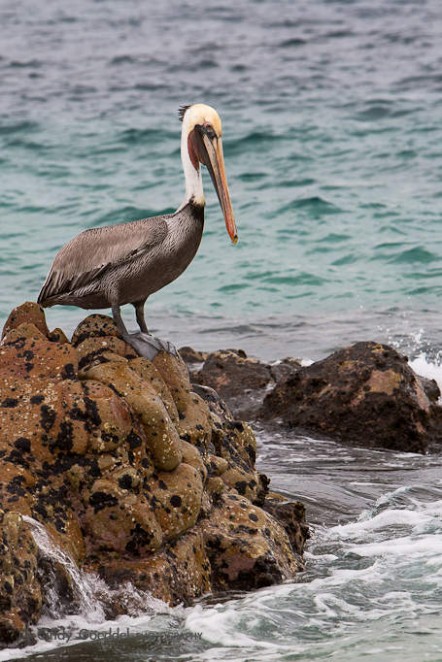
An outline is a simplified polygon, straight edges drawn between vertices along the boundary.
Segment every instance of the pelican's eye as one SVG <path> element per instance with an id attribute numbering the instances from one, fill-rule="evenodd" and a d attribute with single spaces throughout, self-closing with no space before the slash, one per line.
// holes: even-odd
<path id="1" fill-rule="evenodd" d="M 210 140 L 212 140 L 217 137 L 217 135 L 212 125 L 208 123 L 205 123 L 203 126 L 204 131 Z"/>

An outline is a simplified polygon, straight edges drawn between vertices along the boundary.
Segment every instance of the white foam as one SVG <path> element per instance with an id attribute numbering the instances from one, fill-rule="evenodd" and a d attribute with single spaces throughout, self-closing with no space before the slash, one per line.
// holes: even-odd
<path id="1" fill-rule="evenodd" d="M 32 629 L 37 638 L 37 643 L 24 649 L 11 649 L 0 651 L 0 662 L 47 652 L 62 645 L 71 646 L 82 643 L 109 631 L 114 632 L 130 629 L 130 634 L 145 633 L 153 617 L 163 614 L 179 614 L 180 608 L 173 609 L 161 600 L 155 598 L 148 593 L 138 590 L 131 583 L 126 583 L 115 589 L 110 588 L 97 574 L 83 572 L 69 555 L 55 544 L 42 524 L 30 517 L 24 515 L 22 519 L 30 525 L 33 536 L 42 556 L 63 566 L 70 577 L 78 606 L 78 614 L 57 617 L 56 610 L 59 603 L 59 596 L 50 593 L 48 602 L 52 603 L 51 613 L 42 616 L 37 625 Z M 115 603 L 123 604 L 128 614 L 109 621 L 105 615 L 105 605 Z M 43 631 L 50 637 L 50 641 L 46 641 Z M 60 631 L 60 639 L 53 633 Z M 49 586 L 50 592 L 55 590 Z"/>
<path id="2" fill-rule="evenodd" d="M 428 611 L 427 603 L 421 599 L 423 587 L 431 597 L 442 586 L 442 501 L 423 502 L 417 499 L 411 485 L 383 494 L 370 510 L 365 511 L 357 521 L 323 530 L 317 544 L 313 541 L 307 555 L 310 577 L 299 576 L 297 581 L 261 590 L 227 603 L 189 608 L 184 626 L 194 632 L 202 632 L 204 640 L 213 646 L 194 658 L 201 660 L 284 660 L 287 653 L 310 656 L 316 653 L 319 659 L 322 649 L 331 652 L 326 640 L 331 637 L 336 654 L 342 652 L 342 659 L 353 660 L 350 642 L 352 635 L 365 652 L 368 642 L 359 624 L 368 623 L 379 632 L 382 642 L 380 659 L 394 659 L 383 655 L 395 655 L 389 639 L 391 631 L 410 621 L 423 620 Z M 399 498 L 403 508 L 396 507 Z M 404 660 L 402 648 L 399 653 Z M 297 632 L 296 641 L 292 632 Z"/>
<path id="3" fill-rule="evenodd" d="M 435 361 L 428 360 L 426 353 L 422 352 L 414 359 L 409 362 L 410 367 L 419 375 L 426 378 L 435 380 L 438 385 L 442 394 L 442 364 L 440 355 L 438 354 Z"/>
<path id="4" fill-rule="evenodd" d="M 408 559 L 413 556 L 424 556 L 427 560 L 430 555 L 437 558 L 440 555 L 439 561 L 442 565 L 442 537 L 437 537 L 432 534 L 427 536 L 420 536 L 417 540 L 409 536 L 396 537 L 390 540 L 354 545 L 349 547 L 348 551 L 352 552 L 360 556 L 377 557 L 382 556 L 388 556 L 391 561 L 397 562 L 397 557 Z"/>
<path id="5" fill-rule="evenodd" d="M 79 610 L 83 613 L 87 613 L 91 623 L 99 623 L 105 621 L 105 614 L 102 606 L 96 597 L 97 593 L 105 588 L 104 583 L 96 575 L 81 573 L 78 567 L 72 558 L 64 551 L 56 545 L 49 535 L 46 529 L 42 524 L 31 517 L 23 516 L 23 520 L 28 523 L 31 527 L 32 534 L 42 556 L 50 560 L 63 566 L 71 579 L 71 584 L 79 603 Z M 52 601 L 57 602 L 55 595 Z"/>
<path id="6" fill-rule="evenodd" d="M 394 538 L 394 532 L 399 527 L 408 527 L 410 532 L 418 533 L 423 532 L 428 528 L 432 528 L 437 525 L 441 526 L 442 502 L 436 502 L 415 510 L 403 509 L 390 509 L 382 511 L 368 518 L 362 518 L 355 522 L 337 526 L 327 532 L 326 537 L 335 539 L 352 540 L 360 538 L 364 538 L 382 530 L 386 530 L 390 529 L 390 533 Z"/>

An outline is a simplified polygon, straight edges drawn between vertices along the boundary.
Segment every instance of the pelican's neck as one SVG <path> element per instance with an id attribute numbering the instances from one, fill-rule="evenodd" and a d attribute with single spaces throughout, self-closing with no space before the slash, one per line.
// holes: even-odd
<path id="1" fill-rule="evenodd" d="M 205 200 L 202 183 L 201 169 L 198 164 L 198 169 L 195 169 L 189 156 L 188 139 L 188 130 L 184 121 L 181 140 L 181 156 L 185 179 L 185 198 L 180 208 L 184 207 L 191 199 L 196 205 L 205 206 Z"/>

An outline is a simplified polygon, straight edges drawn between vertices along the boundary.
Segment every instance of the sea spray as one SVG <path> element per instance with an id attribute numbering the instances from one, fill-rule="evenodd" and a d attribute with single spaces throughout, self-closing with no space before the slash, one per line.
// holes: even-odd
<path id="1" fill-rule="evenodd" d="M 429 359 L 426 353 L 422 352 L 413 359 L 409 361 L 409 363 L 413 370 L 419 375 L 426 378 L 435 380 L 441 392 L 442 392 L 442 366 L 440 353 L 433 359 Z M 442 400 L 439 396 L 438 404 L 442 404 Z"/>
<path id="2" fill-rule="evenodd" d="M 106 593 L 108 589 L 105 584 L 96 574 L 82 572 L 69 554 L 60 548 L 50 536 L 45 526 L 30 516 L 23 516 L 23 520 L 31 526 L 32 533 L 42 558 L 56 565 L 62 566 L 70 580 L 70 587 L 75 597 L 76 611 L 88 615 L 88 619 L 92 622 L 101 622 L 105 620 L 105 612 L 102 604 L 96 596 L 100 593 Z M 58 595 L 56 591 L 56 583 L 52 583 L 47 586 L 46 606 L 51 617 L 55 618 L 65 611 L 62 602 L 63 596 Z"/>
<path id="3" fill-rule="evenodd" d="M 105 636 L 94 633 L 109 632 L 108 619 L 119 605 L 131 618 L 141 616 L 145 619 L 154 614 L 171 612 L 170 607 L 147 592 L 140 591 L 127 581 L 117 588 L 111 588 L 95 573 L 88 573 L 79 568 L 70 555 L 58 546 L 41 523 L 28 516 L 22 517 L 31 527 L 32 533 L 42 558 L 55 566 L 60 565 L 69 577 L 69 587 L 73 600 L 66 606 L 66 595 L 60 595 L 57 591 L 57 581 L 47 582 L 46 605 L 44 616 L 38 626 L 39 637 L 51 641 L 90 640 L 97 640 Z M 119 638 L 123 631 L 111 629 L 109 637 Z M 76 614 L 81 618 L 66 621 L 64 617 Z"/>

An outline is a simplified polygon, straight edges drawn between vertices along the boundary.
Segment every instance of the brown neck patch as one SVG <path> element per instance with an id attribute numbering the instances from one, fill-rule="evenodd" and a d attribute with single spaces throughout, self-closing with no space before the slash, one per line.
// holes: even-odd
<path id="1" fill-rule="evenodd" d="M 188 134 L 188 151 L 191 162 L 196 171 L 199 169 L 198 148 L 197 141 L 197 137 L 194 129 Z"/>

